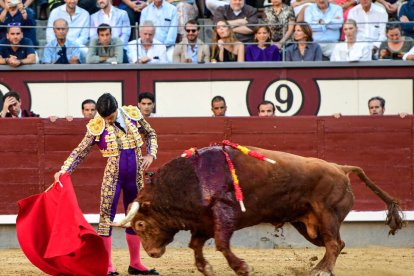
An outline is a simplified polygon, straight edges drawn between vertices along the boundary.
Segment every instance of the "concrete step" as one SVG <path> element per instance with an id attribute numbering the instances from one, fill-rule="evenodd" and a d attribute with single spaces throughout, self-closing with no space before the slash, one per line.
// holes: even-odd
<path id="1" fill-rule="evenodd" d="M 36 35 L 38 42 L 39 40 L 39 45 L 41 45 L 40 42 L 41 40 L 45 40 L 46 38 L 46 32 L 47 20 L 36 20 L 37 27 L 36 31 Z"/>
<path id="2" fill-rule="evenodd" d="M 211 19 L 207 18 L 202 18 L 197 20 L 200 26 L 200 30 L 199 37 L 203 42 L 207 43 L 211 43 L 212 39 L 213 29 L 214 22 Z"/>

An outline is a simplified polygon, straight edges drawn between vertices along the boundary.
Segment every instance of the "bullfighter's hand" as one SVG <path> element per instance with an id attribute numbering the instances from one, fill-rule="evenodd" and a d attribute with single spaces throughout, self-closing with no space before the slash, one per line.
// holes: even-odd
<path id="1" fill-rule="evenodd" d="M 55 183 L 61 181 L 59 179 L 62 174 L 62 172 L 58 171 L 60 172 L 55 173 L 54 176 Z"/>
<path id="2" fill-rule="evenodd" d="M 152 163 L 154 159 L 154 157 L 150 155 L 147 155 L 141 158 L 141 165 L 140 165 L 142 170 L 145 170 L 149 168 Z"/>

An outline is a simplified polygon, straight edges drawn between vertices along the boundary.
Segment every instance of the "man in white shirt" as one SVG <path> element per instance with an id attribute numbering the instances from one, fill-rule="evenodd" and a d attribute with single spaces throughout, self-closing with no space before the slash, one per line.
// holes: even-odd
<path id="1" fill-rule="evenodd" d="M 152 21 L 156 29 L 155 39 L 159 41 L 167 47 L 167 53 L 168 61 L 172 63 L 172 59 L 174 47 L 177 38 L 178 28 L 178 17 L 177 10 L 175 6 L 171 4 L 166 0 L 152 0 L 154 1 L 141 11 L 140 26 L 145 21 Z"/>
<path id="2" fill-rule="evenodd" d="M 351 9 L 348 15 L 348 19 L 353 19 L 358 23 L 358 27 L 357 40 L 366 42 L 371 43 L 372 47 L 373 53 L 377 52 L 381 42 L 387 40 L 385 31 L 386 25 L 388 21 L 388 15 L 386 11 L 378 5 L 372 4 L 372 0 L 360 0 L 360 4 Z"/>
<path id="3" fill-rule="evenodd" d="M 87 50 L 86 46 L 88 42 L 89 38 L 90 17 L 87 11 L 77 6 L 78 0 L 65 0 L 65 4 L 53 9 L 49 16 L 46 33 L 47 44 L 56 38 L 53 29 L 53 25 L 56 19 L 65 19 L 68 23 L 69 30 L 67 35 L 67 39 L 74 42 L 83 47 L 81 50 L 81 62 L 84 63 L 86 58 Z"/>
<path id="4" fill-rule="evenodd" d="M 404 54 L 402 59 L 405 60 L 414 60 L 414 47 L 412 48 L 411 48 L 408 52 Z"/>
<path id="5" fill-rule="evenodd" d="M 48 21 L 46 36 L 48 43 L 56 38 L 53 31 L 53 24 L 55 20 L 61 18 L 66 20 L 69 24 L 68 39 L 74 41 L 80 45 L 86 45 L 89 39 L 90 16 L 87 11 L 77 6 L 78 0 L 65 0 L 66 4 L 58 7 L 53 10 L 50 15 Z"/>
<path id="6" fill-rule="evenodd" d="M 97 0 L 97 3 L 100 9 L 100 10 L 95 13 L 91 15 L 91 21 L 90 38 L 92 39 L 97 37 L 97 27 L 103 23 L 107 24 L 111 26 L 112 32 L 112 37 L 118 38 L 122 41 L 124 49 L 127 49 L 127 45 L 130 37 L 131 32 L 130 23 L 127 12 L 118 8 L 113 6 L 111 0 Z"/>
<path id="7" fill-rule="evenodd" d="M 230 0 L 205 0 L 205 4 L 208 10 L 214 15 L 217 8 L 221 7 L 230 3 Z"/>
<path id="8" fill-rule="evenodd" d="M 156 30 L 153 22 L 148 20 L 143 22 L 140 26 L 139 31 L 140 39 L 129 42 L 127 53 L 129 63 L 149 64 L 164 63 L 168 63 L 167 58 L 166 46 L 159 41 L 154 38 Z"/>

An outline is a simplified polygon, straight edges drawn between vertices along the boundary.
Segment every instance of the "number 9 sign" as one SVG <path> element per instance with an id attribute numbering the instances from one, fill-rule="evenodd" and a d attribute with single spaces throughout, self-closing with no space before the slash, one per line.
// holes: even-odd
<path id="1" fill-rule="evenodd" d="M 303 103 L 303 94 L 299 86 L 295 83 L 291 81 L 287 80 L 279 80 L 272 83 L 267 89 L 264 96 L 265 100 L 273 102 L 275 106 L 276 110 L 275 116 L 290 116 L 294 115 L 298 113 L 302 107 Z"/>

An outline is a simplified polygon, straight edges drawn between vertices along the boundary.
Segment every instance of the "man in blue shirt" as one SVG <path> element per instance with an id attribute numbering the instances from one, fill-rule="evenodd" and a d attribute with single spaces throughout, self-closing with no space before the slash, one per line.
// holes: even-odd
<path id="1" fill-rule="evenodd" d="M 68 40 L 67 37 L 68 29 L 69 31 L 68 22 L 64 19 L 57 19 L 53 24 L 53 30 L 56 37 L 51 42 L 47 44 L 44 50 L 44 55 L 41 63 L 52 64 L 76 64 L 80 63 L 80 46 L 75 42 Z"/>
<path id="2" fill-rule="evenodd" d="M 320 46 L 325 57 L 329 58 L 336 44 L 335 42 L 339 41 L 341 28 L 343 23 L 343 9 L 338 5 L 333 4 L 328 2 L 328 0 L 317 0 L 316 3 L 312 4 L 306 9 L 305 14 L 305 21 L 311 26 L 313 33 L 313 38 L 315 42 L 318 42 Z M 320 43 L 321 42 L 328 42 L 326 43 Z"/>
<path id="3" fill-rule="evenodd" d="M 401 27 L 403 31 L 405 36 L 408 36 L 414 39 L 414 23 L 411 22 L 414 21 L 414 2 L 413 0 L 409 0 L 404 4 L 402 5 L 399 11 L 398 17 L 401 23 Z"/>
<path id="4" fill-rule="evenodd" d="M 67 34 L 67 39 L 76 43 L 81 46 L 85 46 L 85 48 L 81 48 L 81 61 L 84 62 L 86 58 L 87 50 L 86 46 L 88 42 L 89 38 L 90 17 L 87 11 L 77 6 L 78 0 L 65 0 L 66 4 L 53 9 L 49 16 L 47 27 L 46 36 L 47 42 L 50 43 L 55 37 L 53 30 L 53 24 L 55 20 L 60 18 L 64 19 L 68 22 L 69 30 Z"/>
<path id="5" fill-rule="evenodd" d="M 91 19 L 90 40 L 97 38 L 97 27 L 104 23 L 109 25 L 112 29 L 111 33 L 113 37 L 119 38 L 122 42 L 124 49 L 127 49 L 127 47 L 131 32 L 130 23 L 127 12 L 113 6 L 110 0 L 97 0 L 97 3 L 100 9 L 100 10 L 95 13 L 91 15 Z"/>
<path id="6" fill-rule="evenodd" d="M 36 26 L 36 21 L 34 17 L 33 11 L 30 9 L 26 9 L 24 5 L 22 4 L 21 0 L 18 0 L 16 3 L 11 1 L 5 1 L 4 9 L 0 9 L 0 25 L 4 25 L 0 29 L 0 39 L 5 38 L 6 34 L 7 26 L 12 23 L 18 23 L 22 26 L 29 27 L 22 29 L 24 37 L 30 39 L 34 45 L 38 45 L 36 34 L 36 29 L 30 27 Z"/>
<path id="7" fill-rule="evenodd" d="M 146 21 L 152 21 L 156 29 L 155 35 L 154 39 L 160 42 L 167 47 L 167 57 L 169 62 L 172 62 L 172 58 L 174 46 L 177 38 L 178 24 L 178 16 L 177 12 L 176 7 L 164 0 L 155 0 L 144 9 L 143 9 L 141 13 L 140 24 Z"/>
<path id="8" fill-rule="evenodd" d="M 0 47 L 0 64 L 5 65 L 9 65 L 13 67 L 17 67 L 21 65 L 28 64 L 33 64 L 36 62 L 36 58 L 35 51 L 33 47 L 33 43 L 28 39 L 23 37 L 23 33 L 20 26 L 8 26 L 7 31 L 6 38 L 0 40 L 0 45 L 5 45 Z"/>

